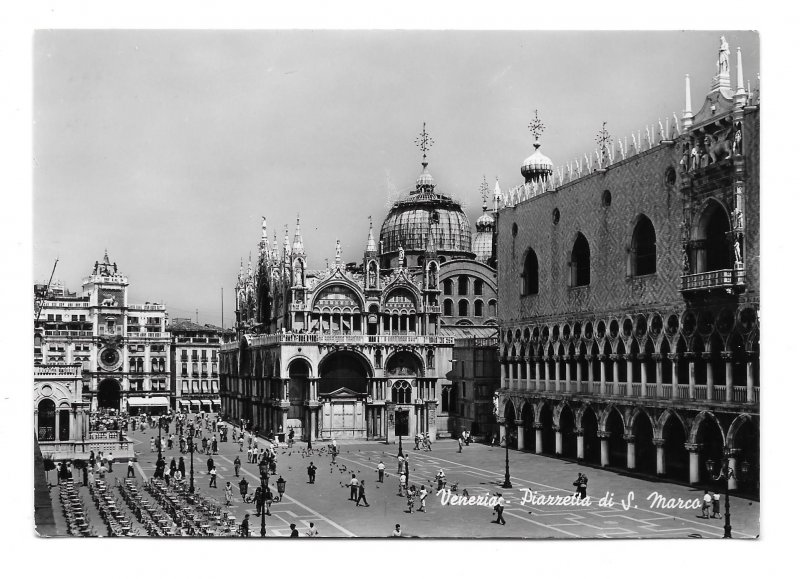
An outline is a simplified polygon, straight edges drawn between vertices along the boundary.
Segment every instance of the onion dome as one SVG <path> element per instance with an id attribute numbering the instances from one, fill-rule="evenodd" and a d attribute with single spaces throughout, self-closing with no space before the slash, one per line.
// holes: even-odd
<path id="1" fill-rule="evenodd" d="M 524 178 L 526 183 L 533 181 L 545 180 L 551 176 L 553 171 L 553 164 L 550 158 L 543 154 L 539 149 L 541 145 L 538 141 L 534 143 L 535 150 L 534 153 L 524 160 L 521 169 L 521 173 Z"/>

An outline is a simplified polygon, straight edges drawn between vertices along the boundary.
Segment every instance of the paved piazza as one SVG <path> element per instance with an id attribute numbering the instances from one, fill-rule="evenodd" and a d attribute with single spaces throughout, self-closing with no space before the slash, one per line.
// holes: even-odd
<path id="1" fill-rule="evenodd" d="M 313 458 L 302 457 L 305 443 L 277 450 L 278 470 L 269 480 L 274 493 L 278 474 L 288 482 L 282 503 L 274 503 L 266 522 L 268 536 L 288 536 L 290 523 L 296 523 L 302 535 L 312 521 L 323 537 L 387 537 L 399 522 L 405 534 L 418 537 L 587 538 L 722 537 L 723 519 L 699 519 L 699 509 L 653 508 L 651 493 L 658 493 L 666 499 L 698 500 L 703 492 L 681 485 L 648 481 L 569 462 L 515 451 L 509 452 L 513 489 L 502 489 L 505 449 L 475 443 L 458 453 L 457 442 L 443 439 L 434 443 L 432 452 L 413 451 L 413 444 L 403 444 L 410 457 L 410 483 L 430 488 L 439 469 L 444 469 L 448 484 L 458 483 L 458 494 L 483 495 L 501 492 L 510 503 L 503 512 L 507 525 L 494 524 L 493 507 L 475 505 L 443 506 L 439 497 L 430 495 L 426 513 L 406 511 L 406 499 L 398 496 L 397 447 L 375 442 L 341 442 L 337 465 L 332 465 L 324 443 L 316 443 Z M 251 512 L 251 528 L 257 536 L 260 532 L 260 518 L 255 517 L 255 505 L 242 503 L 232 462 L 239 455 L 243 463 L 241 473 L 250 479 L 250 493 L 259 482 L 257 465 L 247 463 L 247 452 L 239 453 L 238 443 L 220 443 L 220 453 L 214 457 L 218 473 L 218 487 L 208 488 L 207 455 L 195 453 L 195 485 L 198 492 L 224 503 L 224 485 L 229 479 L 235 488 L 233 506 L 224 508 L 240 521 L 246 512 Z M 759 502 L 731 497 L 733 535 L 739 539 L 758 535 Z M 572 483 L 579 470 L 587 474 L 590 506 L 536 505 L 522 503 L 527 496 L 566 497 L 572 494 Z M 153 476 L 157 455 L 148 449 L 153 430 L 133 433 L 138 460 L 137 478 Z M 366 482 L 368 507 L 357 506 L 349 498 L 350 472 Z M 311 460 L 318 466 L 316 484 L 308 484 L 306 469 Z M 376 467 L 382 458 L 387 466 L 384 484 L 377 483 Z M 125 464 L 115 464 L 109 480 L 125 475 Z M 600 504 L 607 492 L 615 504 Z M 167 466 L 171 458 L 180 452 L 166 451 Z"/>

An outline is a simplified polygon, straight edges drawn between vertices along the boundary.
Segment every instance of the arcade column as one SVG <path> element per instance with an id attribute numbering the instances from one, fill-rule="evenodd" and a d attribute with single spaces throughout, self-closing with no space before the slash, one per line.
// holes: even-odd
<path id="1" fill-rule="evenodd" d="M 696 484 L 700 482 L 699 446 L 696 444 L 685 443 L 685 447 L 689 454 L 689 484 Z"/>
<path id="2" fill-rule="evenodd" d="M 543 443 L 542 440 L 542 423 L 534 423 L 535 433 L 535 441 L 536 439 L 535 452 L 537 454 L 542 454 Z"/>
<path id="3" fill-rule="evenodd" d="M 577 428 L 575 429 L 577 444 L 577 448 L 576 450 L 577 454 L 576 458 L 579 460 L 584 460 L 584 432 L 583 428 Z"/>
<path id="4" fill-rule="evenodd" d="M 635 435 L 627 435 L 623 438 L 627 443 L 627 468 L 630 470 L 635 470 L 636 466 L 636 458 Z"/>
<path id="5" fill-rule="evenodd" d="M 517 449 L 522 451 L 525 447 L 525 439 L 524 441 L 525 435 L 524 428 L 522 420 L 516 420 L 515 423 L 517 427 Z"/>
<path id="6" fill-rule="evenodd" d="M 661 476 L 666 474 L 665 468 L 664 439 L 658 438 L 654 438 L 653 442 L 656 447 L 656 474 Z"/>
<path id="7" fill-rule="evenodd" d="M 554 426 L 553 429 L 555 432 L 555 454 L 560 457 L 563 453 L 563 437 L 560 426 Z"/>
<path id="8" fill-rule="evenodd" d="M 598 431 L 597 435 L 600 440 L 601 460 L 601 466 L 605 467 L 609 466 L 610 462 L 609 455 L 609 439 L 610 433 L 605 431 Z"/>

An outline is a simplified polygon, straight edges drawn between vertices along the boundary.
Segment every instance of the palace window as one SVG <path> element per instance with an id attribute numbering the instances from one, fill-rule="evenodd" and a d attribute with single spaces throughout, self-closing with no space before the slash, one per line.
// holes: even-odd
<path id="1" fill-rule="evenodd" d="M 396 381 L 392 387 L 392 402 L 400 404 L 411 404 L 411 387 L 409 383 L 405 381 Z"/>
<path id="2" fill-rule="evenodd" d="M 631 275 L 636 276 L 652 274 L 656 272 L 656 236 L 654 226 L 648 217 L 642 216 L 639 220 L 634 230 L 631 245 Z"/>
<path id="3" fill-rule="evenodd" d="M 576 239 L 572 249 L 570 265 L 571 283 L 571 287 L 588 286 L 590 283 L 590 249 L 588 241 L 582 233 L 579 233 Z"/>
<path id="4" fill-rule="evenodd" d="M 539 288 L 539 269 L 538 258 L 535 251 L 529 248 L 525 256 L 522 278 L 522 295 L 531 295 L 538 294 Z"/>

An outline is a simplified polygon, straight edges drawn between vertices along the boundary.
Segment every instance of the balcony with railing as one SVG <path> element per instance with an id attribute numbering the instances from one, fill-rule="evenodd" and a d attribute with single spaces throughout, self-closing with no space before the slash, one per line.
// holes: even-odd
<path id="1" fill-rule="evenodd" d="M 44 335 L 54 337 L 91 337 L 94 333 L 90 330 L 45 330 Z"/>
<path id="2" fill-rule="evenodd" d="M 286 333 L 284 334 L 256 335 L 251 338 L 250 342 L 252 346 L 261 346 L 277 344 L 313 343 L 328 344 L 399 344 L 454 345 L 454 338 L 446 336 L 407 334 L 386 334 L 378 335 L 311 333 L 307 334 L 297 333 Z M 237 348 L 236 344 L 226 344 L 222 346 L 222 351 L 229 351 Z"/>
<path id="3" fill-rule="evenodd" d="M 723 404 L 759 404 L 760 386 L 749 386 L 732 385 L 729 398 L 727 385 L 714 385 L 710 397 L 707 383 L 694 385 L 692 397 L 690 385 L 679 383 L 676 387 L 671 384 L 645 383 L 635 382 L 631 384 L 629 396 L 627 383 L 620 383 L 593 381 L 558 380 L 552 379 L 548 381 L 540 378 L 538 388 L 535 380 L 506 378 L 501 381 L 501 388 L 505 390 L 514 390 L 521 393 L 586 395 L 608 399 L 616 398 L 640 400 L 665 400 L 689 402 Z"/>
<path id="4" fill-rule="evenodd" d="M 681 276 L 681 292 L 690 292 L 720 289 L 730 289 L 738 287 L 744 287 L 746 280 L 745 270 L 741 269 L 722 269 L 713 271 L 685 275 Z"/>
<path id="5" fill-rule="evenodd" d="M 172 335 L 168 332 L 128 332 L 127 337 L 132 338 L 136 338 L 159 339 L 168 338 Z"/>
<path id="6" fill-rule="evenodd" d="M 128 307 L 129 310 L 142 311 L 166 311 L 166 306 L 161 304 L 129 304 Z"/>
<path id="7" fill-rule="evenodd" d="M 34 377 L 45 377 L 49 378 L 56 377 L 62 378 L 66 377 L 75 378 L 80 378 L 82 374 L 82 366 L 79 362 L 74 364 L 41 364 L 37 366 L 34 366 Z"/>

